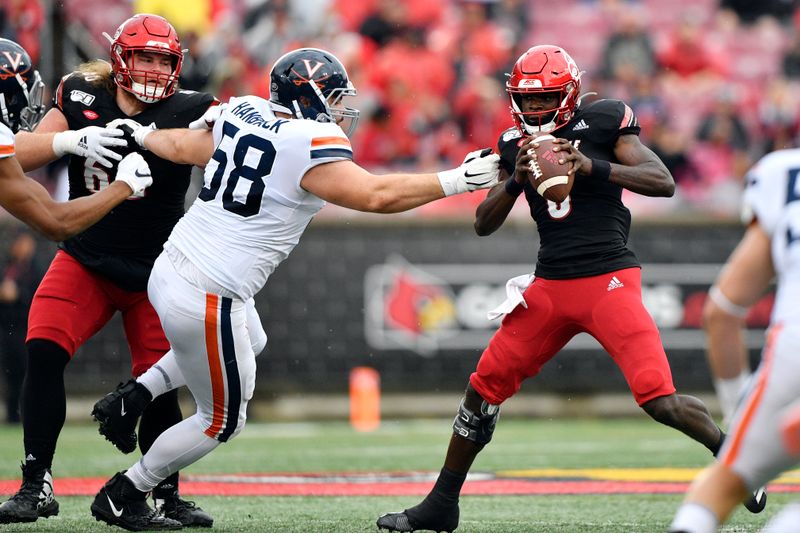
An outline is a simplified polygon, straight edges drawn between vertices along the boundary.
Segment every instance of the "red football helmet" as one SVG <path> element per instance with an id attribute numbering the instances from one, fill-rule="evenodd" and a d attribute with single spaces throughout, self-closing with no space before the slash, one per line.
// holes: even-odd
<path id="1" fill-rule="evenodd" d="M 579 100 L 581 72 L 574 61 L 566 51 L 559 47 L 550 45 L 533 46 L 518 58 L 506 84 L 506 89 L 509 95 L 512 116 L 519 131 L 524 135 L 533 135 L 552 132 L 570 121 Z M 523 111 L 522 96 L 530 93 L 558 93 L 558 104 L 556 108 L 540 111 Z"/>
<path id="2" fill-rule="evenodd" d="M 113 38 L 104 33 L 111 43 L 110 52 L 113 73 L 117 85 L 128 91 L 145 103 L 152 103 L 171 96 L 176 90 L 183 59 L 183 53 L 177 33 L 173 26 L 161 16 L 150 14 L 137 14 L 123 22 L 118 28 Z M 166 73 L 136 68 L 134 52 L 148 52 L 169 55 L 172 61 L 172 73 Z M 133 81 L 133 76 L 143 78 L 142 82 Z"/>

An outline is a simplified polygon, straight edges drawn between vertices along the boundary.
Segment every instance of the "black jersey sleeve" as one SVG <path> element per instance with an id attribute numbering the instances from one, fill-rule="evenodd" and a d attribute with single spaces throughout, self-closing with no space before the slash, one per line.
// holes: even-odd
<path id="1" fill-rule="evenodd" d="M 519 149 L 519 144 L 522 138 L 520 133 L 515 126 L 506 130 L 500 135 L 497 146 L 500 159 L 501 167 L 510 175 L 514 172 L 517 154 Z"/>
<path id="2" fill-rule="evenodd" d="M 219 101 L 211 94 L 200 92 L 184 90 L 180 90 L 173 100 L 176 104 L 171 109 L 174 115 L 171 121 L 176 124 L 183 124 L 187 125 L 191 122 L 201 117 L 210 106 L 219 104 Z"/>
<path id="3" fill-rule="evenodd" d="M 637 118 L 632 108 L 620 100 L 608 99 L 602 99 L 591 103 L 581 112 L 581 117 L 591 130 L 592 137 L 596 139 L 598 143 L 614 143 L 619 136 L 628 134 L 639 135 L 641 129 Z"/>
<path id="4" fill-rule="evenodd" d="M 82 104 L 87 107 L 91 106 L 95 100 L 97 91 L 102 89 L 93 86 L 83 73 L 79 72 L 73 72 L 62 77 L 56 89 L 53 94 L 53 106 L 66 115 L 67 113 L 66 107 L 69 107 L 71 102 Z"/>

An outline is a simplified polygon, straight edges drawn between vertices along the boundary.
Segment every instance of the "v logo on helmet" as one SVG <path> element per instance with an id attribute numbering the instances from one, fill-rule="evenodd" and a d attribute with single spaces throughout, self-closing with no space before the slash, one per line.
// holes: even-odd
<path id="1" fill-rule="evenodd" d="M 15 53 L 13 57 L 11 53 L 7 51 L 4 51 L 3 54 L 8 60 L 10 62 L 12 69 L 16 71 L 19 67 L 22 61 L 22 53 Z"/>
<path id="2" fill-rule="evenodd" d="M 312 67 L 310 59 L 301 59 L 305 65 L 308 72 L 308 76 L 309 78 L 313 77 L 316 72 L 323 66 L 323 63 L 316 61 Z"/>

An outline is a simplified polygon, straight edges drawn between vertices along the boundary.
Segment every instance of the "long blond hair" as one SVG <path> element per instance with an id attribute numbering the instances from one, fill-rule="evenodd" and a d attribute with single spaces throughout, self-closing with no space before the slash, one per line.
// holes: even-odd
<path id="1" fill-rule="evenodd" d="M 80 64 L 76 70 L 79 73 L 92 85 L 96 87 L 102 87 L 112 93 L 115 92 L 116 86 L 113 77 L 111 63 L 101 59 L 96 59 L 91 61 Z"/>

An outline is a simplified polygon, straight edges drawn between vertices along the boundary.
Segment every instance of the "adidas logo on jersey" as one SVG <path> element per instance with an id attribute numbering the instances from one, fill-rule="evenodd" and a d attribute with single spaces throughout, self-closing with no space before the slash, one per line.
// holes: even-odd
<path id="1" fill-rule="evenodd" d="M 572 131 L 578 131 L 582 130 L 589 129 L 589 125 L 584 121 L 586 120 L 581 119 L 572 129 Z"/>
<path id="2" fill-rule="evenodd" d="M 624 287 L 624 284 L 615 276 L 613 276 L 608 285 L 607 290 L 608 291 Z"/>

